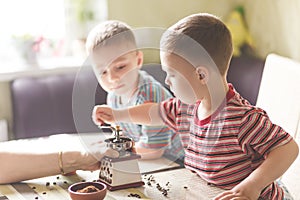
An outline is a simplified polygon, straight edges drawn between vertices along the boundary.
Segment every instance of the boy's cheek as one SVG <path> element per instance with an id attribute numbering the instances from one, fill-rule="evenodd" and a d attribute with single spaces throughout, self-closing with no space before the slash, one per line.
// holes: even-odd
<path id="1" fill-rule="evenodd" d="M 109 84 L 104 82 L 105 81 L 98 80 L 99 83 L 102 88 L 103 89 L 107 92 L 111 92 L 109 89 Z"/>

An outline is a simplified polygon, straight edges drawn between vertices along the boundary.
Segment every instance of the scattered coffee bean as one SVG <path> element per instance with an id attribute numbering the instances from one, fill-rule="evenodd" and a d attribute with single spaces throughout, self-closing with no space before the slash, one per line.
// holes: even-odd
<path id="1" fill-rule="evenodd" d="M 150 175 L 147 179 L 147 180 L 152 182 L 155 183 L 156 182 L 153 175 Z"/>
<path id="2" fill-rule="evenodd" d="M 127 196 L 130 197 L 142 198 L 141 197 L 139 194 L 131 193 Z"/>
<path id="3" fill-rule="evenodd" d="M 188 189 L 188 187 L 186 186 L 184 186 L 184 189 Z"/>
<path id="4" fill-rule="evenodd" d="M 38 197 L 35 197 L 35 199 L 38 199 Z"/>
<path id="5" fill-rule="evenodd" d="M 34 185 L 32 188 L 33 190 L 37 188 L 35 187 Z"/>
<path id="6" fill-rule="evenodd" d="M 41 193 L 44 195 L 47 193 L 45 192 Z"/>
<path id="7" fill-rule="evenodd" d="M 168 195 L 168 191 L 171 189 L 167 188 L 163 188 L 162 185 L 161 187 L 159 183 L 157 183 L 156 186 L 157 189 L 162 192 L 163 195 L 166 196 Z M 166 183 L 169 184 L 169 183 L 170 182 Z"/>
<path id="8" fill-rule="evenodd" d="M 156 187 L 166 198 L 168 195 L 168 191 L 170 191 L 170 183 L 169 181 L 165 184 L 166 188 L 162 187 L 159 183 L 157 183 L 153 175 L 151 175 L 147 177 L 146 173 L 145 175 L 144 173 L 144 178 L 147 182 L 147 183 L 148 186 L 152 186 L 152 182 L 154 185 L 156 182 Z"/>
<path id="9" fill-rule="evenodd" d="M 165 196 L 166 196 L 169 194 L 165 191 L 161 193 Z"/>
<path id="10" fill-rule="evenodd" d="M 57 176 L 56 179 L 59 179 L 61 177 Z"/>
<path id="11" fill-rule="evenodd" d="M 50 182 L 46 182 L 46 186 L 49 186 L 50 184 Z"/>
<path id="12" fill-rule="evenodd" d="M 66 184 L 68 184 L 68 182 L 66 181 L 63 182 Z"/>
<path id="13" fill-rule="evenodd" d="M 56 185 L 56 182 L 53 182 L 53 185 Z"/>

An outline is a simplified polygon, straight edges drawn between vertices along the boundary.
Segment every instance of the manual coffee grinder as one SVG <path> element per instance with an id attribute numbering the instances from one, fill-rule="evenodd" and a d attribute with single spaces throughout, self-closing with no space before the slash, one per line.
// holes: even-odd
<path id="1" fill-rule="evenodd" d="M 120 136 L 121 130 L 119 126 L 114 127 L 110 126 L 109 128 L 113 131 L 114 137 L 109 138 L 105 140 L 107 147 L 119 151 L 119 158 L 113 158 L 106 156 L 101 160 L 101 164 L 99 176 L 100 181 L 106 184 L 108 189 L 111 191 L 116 190 L 134 187 L 138 187 L 144 185 L 140 172 L 138 164 L 138 160 L 141 156 L 133 152 L 132 153 L 133 142 L 131 138 Z"/>

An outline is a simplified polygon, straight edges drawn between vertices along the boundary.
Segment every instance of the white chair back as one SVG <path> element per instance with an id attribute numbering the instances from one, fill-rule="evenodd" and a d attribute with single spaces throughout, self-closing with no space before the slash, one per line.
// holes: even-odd
<path id="1" fill-rule="evenodd" d="M 295 138 L 300 136 L 300 63 L 294 61 L 288 58 L 283 57 L 275 54 L 271 54 L 267 56 L 265 64 L 260 87 L 256 105 L 261 108 L 267 111 L 268 114 L 273 123 L 280 125 L 282 127 Z"/>

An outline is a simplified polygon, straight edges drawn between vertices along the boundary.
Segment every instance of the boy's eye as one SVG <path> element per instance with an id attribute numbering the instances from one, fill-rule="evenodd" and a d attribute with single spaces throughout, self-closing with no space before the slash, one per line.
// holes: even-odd
<path id="1" fill-rule="evenodd" d="M 118 70 L 122 69 L 126 67 L 125 65 L 121 65 L 123 66 L 118 66 L 117 68 Z"/>
<path id="2" fill-rule="evenodd" d="M 107 73 L 106 69 L 105 71 L 103 71 L 99 74 L 103 75 L 106 75 Z"/>

